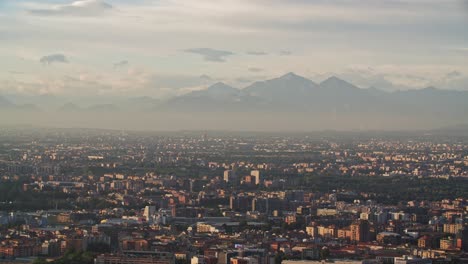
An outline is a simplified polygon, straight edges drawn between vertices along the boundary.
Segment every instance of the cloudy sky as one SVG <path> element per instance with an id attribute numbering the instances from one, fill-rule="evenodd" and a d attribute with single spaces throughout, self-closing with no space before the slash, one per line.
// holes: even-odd
<path id="1" fill-rule="evenodd" d="M 276 77 L 290 71 L 318 81 L 335 74 L 363 87 L 374 86 L 385 90 L 421 88 L 432 85 L 442 89 L 468 90 L 468 1 L 445 0 L 214 0 L 0 0 L 0 94 L 28 94 L 142 96 L 165 97 L 203 87 L 217 81 L 223 81 L 241 88 L 253 81 Z"/>

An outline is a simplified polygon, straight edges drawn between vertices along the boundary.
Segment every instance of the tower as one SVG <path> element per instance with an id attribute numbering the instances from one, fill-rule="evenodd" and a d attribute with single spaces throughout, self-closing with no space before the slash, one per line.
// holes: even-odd
<path id="1" fill-rule="evenodd" d="M 155 214 L 156 208 L 155 206 L 145 206 L 144 212 L 143 215 L 147 221 L 150 221 L 151 217 Z"/>
<path id="2" fill-rule="evenodd" d="M 365 242 L 369 241 L 370 237 L 370 226 L 369 221 L 365 220 L 360 220 L 356 222 L 352 224 L 351 224 L 350 228 L 351 234 L 351 239 L 352 241 L 361 242 Z"/>
<path id="3" fill-rule="evenodd" d="M 235 170 L 225 170 L 224 172 L 224 176 L 223 178 L 225 182 L 232 182 L 236 180 L 236 175 L 234 171 Z"/>
<path id="4" fill-rule="evenodd" d="M 225 182 L 229 182 L 232 176 L 230 175 L 232 175 L 232 171 L 230 170 L 225 170 L 224 173 L 223 178 Z"/>
<path id="5" fill-rule="evenodd" d="M 252 170 L 250 174 L 250 175 L 255 177 L 255 184 L 258 185 L 260 184 L 261 180 L 261 175 L 259 170 Z"/>

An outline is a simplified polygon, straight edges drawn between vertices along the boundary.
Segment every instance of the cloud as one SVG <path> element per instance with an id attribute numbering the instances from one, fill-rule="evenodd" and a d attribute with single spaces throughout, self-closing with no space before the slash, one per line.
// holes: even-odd
<path id="1" fill-rule="evenodd" d="M 356 85 L 363 88 L 374 87 L 383 90 L 389 91 L 402 90 L 419 89 L 431 86 L 441 89 L 452 90 L 468 90 L 468 73 L 467 69 L 461 68 L 456 68 L 450 65 L 397 65 L 388 64 L 384 65 L 348 65 L 345 69 L 338 71 L 325 73 L 313 76 L 312 79 L 319 81 L 324 79 L 332 75 L 335 75 Z"/>
<path id="2" fill-rule="evenodd" d="M 61 54 L 52 54 L 50 55 L 44 56 L 40 59 L 40 63 L 49 65 L 55 63 L 67 63 L 69 62 L 65 55 Z"/>
<path id="3" fill-rule="evenodd" d="M 49 95 L 51 94 L 56 95 L 68 93 L 70 94 L 73 92 L 77 91 L 81 92 L 74 95 L 86 93 L 91 91 L 92 88 L 93 92 L 97 87 L 96 83 L 82 83 L 78 80 L 74 80 L 70 78 L 66 77 L 56 77 L 50 78 L 36 77 L 30 80 L 14 80 L 0 81 L 0 91 L 19 94 L 28 95 Z"/>
<path id="4" fill-rule="evenodd" d="M 23 75 L 26 73 L 21 71 L 16 71 L 12 70 L 8 72 L 11 74 L 16 75 Z"/>
<path id="5" fill-rule="evenodd" d="M 123 68 L 129 65 L 129 62 L 127 60 L 123 60 L 119 62 L 113 64 L 113 66 L 115 69 L 122 68 Z"/>
<path id="6" fill-rule="evenodd" d="M 153 96 L 159 98 L 168 97 L 183 93 L 191 89 L 200 89 L 211 84 L 216 80 L 204 75 L 198 76 L 192 75 L 155 73 L 144 69 L 130 68 L 127 71 L 121 71 L 118 75 L 111 71 L 107 72 L 84 71 L 82 72 L 76 72 L 64 75 L 60 73 L 55 74 L 51 74 L 47 76 L 33 75 L 26 79 L 12 78 L 9 80 L 0 80 L 0 93 L 6 91 L 10 93 L 34 95 L 43 94 L 70 96 L 84 95 L 91 96 L 108 95 L 131 96 Z"/>
<path id="7" fill-rule="evenodd" d="M 240 84 L 249 84 L 254 82 L 255 80 L 250 78 L 240 77 L 239 77 L 234 80 L 234 81 Z"/>
<path id="8" fill-rule="evenodd" d="M 279 55 L 282 56 L 287 56 L 292 55 L 292 52 L 287 50 L 283 50 L 279 52 Z"/>
<path id="9" fill-rule="evenodd" d="M 261 68 L 251 67 L 247 69 L 249 70 L 247 71 L 254 72 L 261 72 L 264 70 Z"/>
<path id="10" fill-rule="evenodd" d="M 468 74 L 463 73 L 457 70 L 452 71 L 448 72 L 438 80 L 433 81 L 430 85 L 440 88 L 455 90 L 468 90 Z"/>
<path id="11" fill-rule="evenodd" d="M 261 51 L 247 51 L 249 52 L 245 52 L 249 55 L 259 56 L 268 55 L 268 53 Z"/>
<path id="12" fill-rule="evenodd" d="M 241 86 L 246 87 L 244 86 L 249 85 L 257 81 L 259 81 L 264 80 L 269 78 L 268 76 L 258 75 L 254 75 L 256 76 L 252 76 L 238 77 L 231 80 L 232 84 L 236 86 Z"/>
<path id="13" fill-rule="evenodd" d="M 70 4 L 53 6 L 48 8 L 34 9 L 29 10 L 30 13 L 36 15 L 50 16 L 59 15 L 84 16 L 94 16 L 102 14 L 104 12 L 113 8 L 111 5 L 101 0 L 77 0 Z"/>
<path id="14" fill-rule="evenodd" d="M 184 51 L 190 53 L 198 54 L 203 56 L 204 60 L 214 62 L 225 62 L 226 57 L 229 56 L 234 55 L 234 53 L 229 51 L 212 49 L 210 48 L 196 48 L 192 49 L 188 49 Z"/>
<path id="15" fill-rule="evenodd" d="M 298 0 L 220 0 L 220 4 L 213 4 L 212 0 L 104 0 L 100 1 L 52 0 L 4 0 L 13 8 L 0 10 L 0 57 L 25 57 L 23 61 L 14 58 L 0 61 L 0 68 L 21 70 L 28 73 L 23 76 L 8 76 L 0 78 L 15 78 L 27 81 L 36 75 L 51 79 L 49 75 L 68 74 L 73 76 L 77 71 L 108 72 L 109 77 L 104 82 L 123 89 L 124 85 L 137 86 L 134 79 L 145 78 L 140 76 L 128 76 L 128 83 L 118 80 L 126 70 L 136 65 L 143 65 L 162 74 L 177 76 L 208 74 L 214 78 L 225 76 L 232 78 L 260 74 L 275 77 L 287 69 L 307 76 L 316 73 L 330 72 L 338 75 L 345 66 L 359 61 L 375 65 L 397 64 L 394 68 L 378 68 L 367 75 L 352 73 L 361 87 L 376 86 L 389 90 L 422 87 L 441 79 L 442 75 L 455 69 L 467 75 L 468 67 L 461 56 L 468 55 L 468 47 L 460 39 L 463 25 L 460 15 L 466 16 L 466 9 L 454 9 L 452 1 L 428 0 L 375 1 L 321 0 L 314 1 Z M 43 55 L 48 55 L 52 47 L 68 47 L 65 51 L 73 67 L 61 67 L 55 71 L 45 71 L 37 61 Z M 429 63 L 447 63 L 447 68 L 427 71 L 408 67 L 402 70 L 397 66 L 402 65 Z M 217 48 L 231 53 L 213 55 L 199 49 L 185 50 L 200 47 Z M 119 75 L 115 74 L 114 64 L 122 59 L 131 61 L 130 65 L 119 70 Z M 166 86 L 183 86 L 162 77 L 155 84 Z M 263 72 L 248 71 L 249 66 L 266 67 Z M 406 73 L 428 78 L 424 80 L 402 75 Z M 202 62 L 207 61 L 228 61 L 229 65 L 223 64 Z M 183 77 L 181 82 L 196 85 L 199 81 L 189 82 Z M 111 7 L 98 4 L 106 2 L 115 6 Z M 283 55 L 290 55 L 293 51 L 293 56 L 279 56 L 281 50 Z M 28 65 L 31 59 L 36 65 Z M 426 21 L 431 21 L 430 28 Z"/>
<path id="16" fill-rule="evenodd" d="M 456 71 L 454 71 L 447 73 L 445 77 L 448 79 L 457 78 L 463 75 L 461 74 L 463 73 L 459 73 L 461 72 L 454 70 Z"/>
<path id="17" fill-rule="evenodd" d="M 150 79 L 151 86 L 158 89 L 164 88 L 168 88 L 176 90 L 179 89 L 188 88 L 207 85 L 211 83 L 213 79 L 205 75 L 198 76 L 184 75 L 164 75 L 154 74 Z"/>
<path id="18" fill-rule="evenodd" d="M 208 75 L 204 74 L 198 77 L 202 80 L 211 81 L 214 80 Z"/>

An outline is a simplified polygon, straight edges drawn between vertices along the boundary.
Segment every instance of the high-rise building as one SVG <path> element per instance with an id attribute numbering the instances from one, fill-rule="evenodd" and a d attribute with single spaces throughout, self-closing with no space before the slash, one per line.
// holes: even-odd
<path id="1" fill-rule="evenodd" d="M 197 256 L 193 256 L 191 259 L 191 264 L 206 264 L 205 257 L 203 255 L 199 255 Z"/>
<path id="2" fill-rule="evenodd" d="M 236 180 L 236 176 L 234 171 L 232 170 L 225 170 L 224 172 L 224 176 L 223 178 L 225 182 L 232 182 Z"/>
<path id="3" fill-rule="evenodd" d="M 258 185 L 261 183 L 261 174 L 259 170 L 252 170 L 250 174 L 250 175 L 255 177 L 255 184 Z"/>
<path id="4" fill-rule="evenodd" d="M 282 211 L 284 208 L 284 204 L 283 200 L 280 199 L 276 197 L 271 197 L 273 198 L 267 198 L 267 213 L 270 214 L 274 211 Z"/>
<path id="5" fill-rule="evenodd" d="M 246 212 L 252 209 L 252 197 L 250 197 L 242 194 L 240 195 L 234 196 L 234 195 L 230 197 L 230 209 L 235 211 Z"/>
<path id="6" fill-rule="evenodd" d="M 147 221 L 150 221 L 152 216 L 155 214 L 156 208 L 155 206 L 145 206 L 144 212 L 143 215 Z"/>
<path id="7" fill-rule="evenodd" d="M 362 242 L 368 242 L 370 238 L 370 225 L 368 221 L 366 220 L 360 220 L 356 222 L 352 224 L 351 224 L 350 228 L 351 232 L 351 241 Z"/>
<path id="8" fill-rule="evenodd" d="M 310 225 L 312 226 L 307 226 L 306 229 L 306 233 L 310 236 L 314 237 L 318 236 L 318 229 L 316 225 Z"/>
<path id="9" fill-rule="evenodd" d="M 456 223 L 458 224 L 444 224 L 443 227 L 443 231 L 446 233 L 454 234 L 458 234 L 463 228 L 463 224 L 462 224 Z"/>
<path id="10" fill-rule="evenodd" d="M 258 198 L 254 198 L 252 201 L 252 211 L 256 211 L 262 213 L 266 213 L 268 209 L 268 201 L 266 198 L 262 198 L 260 197 Z"/>
<path id="11" fill-rule="evenodd" d="M 468 227 L 466 227 L 461 231 L 461 236 L 462 244 L 461 246 L 463 251 L 468 252 Z"/>

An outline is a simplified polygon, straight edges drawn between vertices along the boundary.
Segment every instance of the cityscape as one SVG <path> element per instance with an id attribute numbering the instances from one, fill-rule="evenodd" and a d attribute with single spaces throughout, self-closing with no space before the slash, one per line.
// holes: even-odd
<path id="1" fill-rule="evenodd" d="M 131 132 L 85 129 L 79 132 L 73 129 L 24 129 L 6 128 L 0 132 L 0 211 L 0 253 L 3 261 L 45 263 L 131 263 L 200 264 L 204 263 L 237 264 L 321 263 L 325 260 L 333 260 L 337 263 L 465 263 L 468 244 L 467 211 L 468 207 L 468 140 L 466 136 L 448 137 L 427 133 L 382 133 L 322 132 L 293 134 L 233 132 Z"/>

